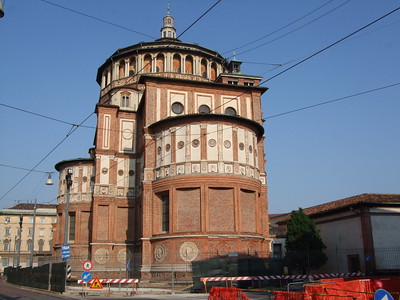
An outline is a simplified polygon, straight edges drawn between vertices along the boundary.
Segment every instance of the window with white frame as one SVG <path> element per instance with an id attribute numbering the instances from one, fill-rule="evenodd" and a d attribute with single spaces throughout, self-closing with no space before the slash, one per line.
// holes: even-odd
<path id="1" fill-rule="evenodd" d="M 44 228 L 40 228 L 39 231 L 39 235 L 40 237 L 44 237 L 45 229 Z"/>

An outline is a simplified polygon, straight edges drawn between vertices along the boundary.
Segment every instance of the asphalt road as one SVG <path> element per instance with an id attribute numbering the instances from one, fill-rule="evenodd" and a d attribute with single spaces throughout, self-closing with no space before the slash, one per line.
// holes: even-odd
<path id="1" fill-rule="evenodd" d="M 114 293 L 110 296 L 103 296 L 98 294 L 90 293 L 87 297 L 83 297 L 77 293 L 71 294 L 67 293 L 63 294 L 53 292 L 43 291 L 37 289 L 26 287 L 22 287 L 10 284 L 0 280 L 0 300 L 41 300 L 64 299 L 88 299 L 92 300 L 113 299 L 113 300 L 122 299 L 153 300 L 172 299 L 208 299 L 208 294 L 137 294 L 133 296 L 127 296 L 123 293 Z M 247 291 L 246 294 L 251 300 L 266 300 L 273 299 L 267 292 L 251 292 Z"/>

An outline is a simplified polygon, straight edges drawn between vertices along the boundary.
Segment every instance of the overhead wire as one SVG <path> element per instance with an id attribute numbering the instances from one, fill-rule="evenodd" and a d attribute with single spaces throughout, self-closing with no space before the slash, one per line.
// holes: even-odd
<path id="1" fill-rule="evenodd" d="M 223 52 L 222 55 L 224 55 L 233 51 L 235 51 L 251 45 L 257 42 L 274 34 L 294 24 L 312 14 L 320 9 L 321 9 L 333 1 L 335 0 L 330 0 L 317 8 L 299 18 L 275 30 L 268 34 L 256 39 L 256 40 L 249 42 L 243 45 L 227 51 Z"/>
<path id="2" fill-rule="evenodd" d="M 351 1 L 352 0 L 347 0 L 347 1 L 334 8 L 318 17 L 288 32 L 273 39 L 269 41 L 254 47 L 242 52 L 235 54 L 237 55 L 241 55 L 249 52 L 254 50 L 271 43 L 276 41 L 297 31 L 313 23 L 329 14 L 334 11 L 338 9 Z"/>
<path id="3" fill-rule="evenodd" d="M 58 7 L 71 12 L 87 17 L 95 20 L 101 22 L 120 28 L 137 34 L 145 36 L 150 38 L 155 39 L 155 37 L 153 37 L 147 34 L 134 30 L 118 24 L 108 21 L 104 20 L 94 16 L 69 8 L 52 2 L 47 0 L 38 0 L 45 3 Z"/>
<path id="4" fill-rule="evenodd" d="M 72 127 L 71 130 L 67 133 L 66 137 L 59 142 L 49 153 L 36 164 L 33 168 L 29 169 L 28 173 L 24 176 L 15 184 L 2 196 L 0 197 L 0 201 L 7 195 L 17 186 L 39 165 L 53 152 L 73 133 L 85 122 L 95 113 L 92 112 L 89 116 L 84 119 L 79 125 L 69 123 Z M 178 38 L 184 34 L 184 33 L 201 19 L 209 12 L 219 3 L 223 0 L 218 0 L 218 1 L 199 17 L 185 30 L 178 36 Z M 107 23 L 109 23 L 109 22 L 90 16 L 68 8 L 61 6 L 55 4 L 46 0 L 40 0 L 40 1 L 60 7 L 86 16 Z M 43 115 L 37 114 L 39 116 L 44 117 Z M 56 120 L 60 122 L 60 121 L 64 123 L 63 121 L 55 119 Z M 110 23 L 113 25 L 116 25 L 114 24 Z M 142 68 L 144 69 L 146 66 Z M 139 32 L 134 31 L 137 33 Z"/>

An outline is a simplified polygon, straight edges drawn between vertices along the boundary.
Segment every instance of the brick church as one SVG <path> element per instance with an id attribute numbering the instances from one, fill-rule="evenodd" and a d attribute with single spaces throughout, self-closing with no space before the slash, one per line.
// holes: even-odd
<path id="1" fill-rule="evenodd" d="M 59 173 L 57 224 L 54 236 L 54 255 L 61 258 L 61 248 L 66 238 L 71 250 L 70 263 L 74 272 L 82 272 L 82 262 L 89 259 L 94 263 L 93 271 L 102 276 L 125 276 L 118 273 L 129 272 L 131 277 L 138 276 L 143 280 L 151 280 L 172 270 L 180 276 L 190 276 L 192 261 L 231 256 L 248 257 L 269 257 L 270 243 L 268 228 L 268 209 L 261 96 L 268 88 L 258 86 L 262 77 L 241 74 L 241 62 L 234 59 L 229 61 L 216 52 L 198 45 L 182 42 L 177 37 L 173 18 L 169 13 L 164 17 L 160 38 L 151 42 L 142 42 L 116 51 L 98 68 L 97 81 L 100 87 L 100 96 L 96 106 L 97 124 L 93 147 L 89 151 L 90 157 L 60 161 L 55 166 Z"/>

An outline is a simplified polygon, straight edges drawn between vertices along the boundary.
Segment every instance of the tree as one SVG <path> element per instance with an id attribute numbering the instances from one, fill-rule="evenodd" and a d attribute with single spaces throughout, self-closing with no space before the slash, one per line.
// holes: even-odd
<path id="1" fill-rule="evenodd" d="M 306 215 L 301 208 L 297 211 L 292 211 L 290 219 L 287 224 L 286 247 L 286 257 L 290 259 L 293 267 L 304 274 L 308 273 L 312 270 L 317 269 L 325 264 L 328 258 L 323 251 L 326 247 L 322 240 L 316 227 L 315 222 Z"/>

